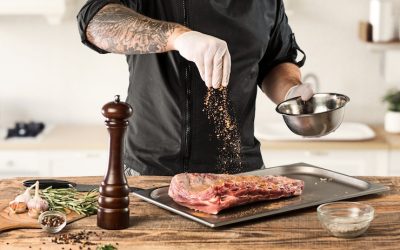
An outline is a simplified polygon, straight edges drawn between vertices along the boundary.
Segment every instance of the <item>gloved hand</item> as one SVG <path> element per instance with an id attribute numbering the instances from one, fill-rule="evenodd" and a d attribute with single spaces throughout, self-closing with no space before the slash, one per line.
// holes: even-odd
<path id="1" fill-rule="evenodd" d="M 307 100 L 311 99 L 314 94 L 314 92 L 310 84 L 306 83 L 304 83 L 292 87 L 289 89 L 285 96 L 285 100 L 296 97 L 300 96 L 303 101 L 307 101 Z"/>
<path id="2" fill-rule="evenodd" d="M 178 51 L 184 58 L 195 63 L 200 73 L 200 75 L 207 87 L 219 88 L 221 85 L 225 87 L 228 85 L 231 68 L 231 57 L 226 42 L 218 38 L 194 31 L 188 31 L 178 36 L 174 42 L 174 49 Z"/>

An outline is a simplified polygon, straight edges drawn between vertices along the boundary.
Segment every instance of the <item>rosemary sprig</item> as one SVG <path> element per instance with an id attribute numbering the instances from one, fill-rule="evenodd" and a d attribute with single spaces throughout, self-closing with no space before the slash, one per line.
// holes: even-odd
<path id="1" fill-rule="evenodd" d="M 72 210 L 81 215 L 87 215 L 96 214 L 98 206 L 97 202 L 98 196 L 98 190 L 96 189 L 92 190 L 87 193 L 79 193 L 75 188 L 55 189 L 49 187 L 43 190 L 42 190 L 40 194 L 42 198 L 46 199 L 49 205 L 49 209 L 64 212 L 68 212 L 68 210 Z"/>
<path id="2" fill-rule="evenodd" d="M 103 245 L 97 246 L 96 250 L 117 250 L 117 248 L 111 244 L 106 244 L 108 245 Z"/>

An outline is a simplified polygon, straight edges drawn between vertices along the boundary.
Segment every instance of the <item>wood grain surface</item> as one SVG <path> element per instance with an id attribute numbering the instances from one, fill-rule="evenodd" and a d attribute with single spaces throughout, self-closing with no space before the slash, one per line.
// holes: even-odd
<path id="1" fill-rule="evenodd" d="M 41 227 L 37 219 L 30 218 L 27 212 L 17 214 L 13 212 L 8 205 L 9 204 L 5 202 L 0 204 L 0 233 L 4 231 L 15 229 L 19 229 L 36 228 L 40 229 Z M 80 215 L 74 212 L 67 213 L 67 223 L 71 223 L 85 217 L 84 215 Z"/>
<path id="2" fill-rule="evenodd" d="M 84 230 L 95 232 L 100 236 L 90 237 L 91 241 L 100 244 L 112 244 L 120 249 L 172 249 L 176 250 L 185 249 L 314 249 L 334 250 L 339 249 L 400 249 L 400 177 L 362 177 L 362 179 L 383 184 L 392 189 L 384 194 L 368 196 L 352 200 L 368 203 L 376 209 L 376 217 L 368 230 L 363 236 L 353 239 L 344 239 L 332 237 L 321 227 L 317 218 L 316 208 L 309 208 L 281 215 L 215 229 L 209 228 L 130 196 L 130 228 L 123 230 L 109 231 L 100 229 L 96 225 L 96 216 L 88 217 L 70 224 L 61 233 L 72 233 Z M 79 249 L 80 245 L 58 245 L 52 242 L 53 235 L 46 233 L 40 229 L 24 229 L 4 232 L 0 234 L 0 249 Z M 19 192 L 23 178 L 0 180 L 0 202 L 9 201 Z M 128 177 L 130 186 L 145 188 L 162 186 L 169 183 L 170 177 L 162 177 L 142 176 L 142 177 Z M 99 184 L 102 177 L 79 177 L 77 178 L 62 178 L 84 184 Z M 96 249 L 96 246 L 87 246 L 81 249 Z"/>

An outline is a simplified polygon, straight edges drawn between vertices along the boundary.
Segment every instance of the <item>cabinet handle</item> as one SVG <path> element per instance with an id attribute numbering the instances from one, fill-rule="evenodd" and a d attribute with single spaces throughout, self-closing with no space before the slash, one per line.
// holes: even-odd
<path id="1" fill-rule="evenodd" d="M 14 161 L 10 160 L 6 162 L 6 166 L 9 167 L 14 167 L 15 165 Z"/>

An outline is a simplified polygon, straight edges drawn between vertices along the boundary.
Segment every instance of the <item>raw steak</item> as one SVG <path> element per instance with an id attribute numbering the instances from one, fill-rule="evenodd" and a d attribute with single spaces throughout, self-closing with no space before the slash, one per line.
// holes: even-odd
<path id="1" fill-rule="evenodd" d="M 283 197 L 297 196 L 301 194 L 304 187 L 304 181 L 293 179 L 282 176 L 242 176 L 222 174 L 183 173 L 174 176 L 171 181 L 168 194 L 174 201 L 183 206 L 196 210 L 211 214 L 216 214 L 220 211 L 227 208 L 257 201 L 277 199 Z"/>

